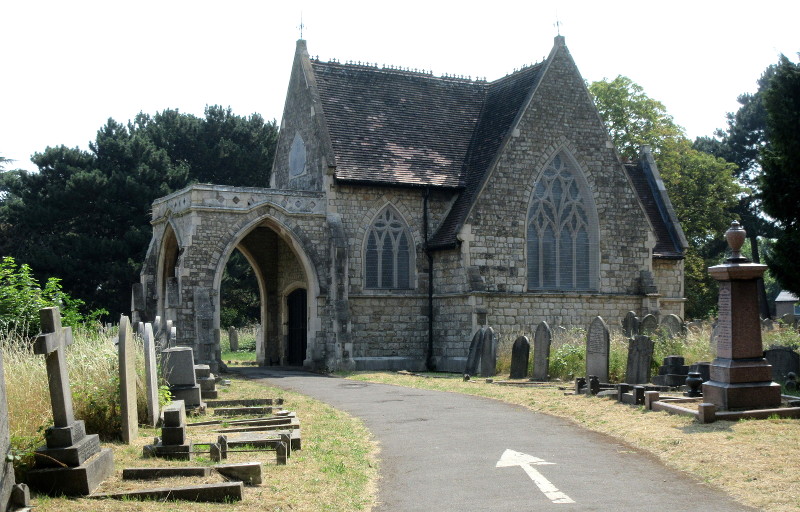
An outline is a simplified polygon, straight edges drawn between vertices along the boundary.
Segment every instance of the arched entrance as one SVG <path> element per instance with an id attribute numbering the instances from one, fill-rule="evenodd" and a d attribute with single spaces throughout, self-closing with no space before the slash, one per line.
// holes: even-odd
<path id="1" fill-rule="evenodd" d="M 286 297 L 287 317 L 287 331 L 286 364 L 293 366 L 302 366 L 307 356 L 307 291 L 303 288 L 298 288 L 292 292 Z"/>

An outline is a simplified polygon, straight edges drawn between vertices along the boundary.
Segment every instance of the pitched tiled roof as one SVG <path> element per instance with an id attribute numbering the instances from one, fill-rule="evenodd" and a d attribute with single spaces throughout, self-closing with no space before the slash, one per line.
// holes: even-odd
<path id="1" fill-rule="evenodd" d="M 661 195 L 658 191 L 654 182 L 648 176 L 643 164 L 639 161 L 635 163 L 628 163 L 624 165 L 625 169 L 644 208 L 646 214 L 654 230 L 656 238 L 656 244 L 653 250 L 653 255 L 658 258 L 682 258 L 684 254 L 678 235 L 670 228 L 671 220 L 662 199 Z"/>
<path id="2" fill-rule="evenodd" d="M 485 96 L 486 83 L 435 77 L 428 74 L 357 65 L 311 61 L 336 160 L 336 179 L 344 181 L 414 186 L 460 187 L 464 185 L 462 169 Z"/>

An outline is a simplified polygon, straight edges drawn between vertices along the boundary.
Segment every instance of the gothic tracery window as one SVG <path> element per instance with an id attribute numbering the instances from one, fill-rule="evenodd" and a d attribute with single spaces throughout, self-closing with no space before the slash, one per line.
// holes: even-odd
<path id="1" fill-rule="evenodd" d="M 407 228 L 393 208 L 386 207 L 376 218 L 367 233 L 367 240 L 365 250 L 365 280 L 366 288 L 386 288 L 390 289 L 405 288 L 410 288 L 411 252 L 410 237 Z"/>
<path id="2" fill-rule="evenodd" d="M 535 185 L 527 220 L 527 250 L 528 290 L 588 290 L 594 287 L 595 264 L 593 260 L 598 245 L 593 240 L 597 231 L 589 197 L 585 197 L 586 186 L 581 173 L 564 153 L 559 153 L 546 167 Z"/>

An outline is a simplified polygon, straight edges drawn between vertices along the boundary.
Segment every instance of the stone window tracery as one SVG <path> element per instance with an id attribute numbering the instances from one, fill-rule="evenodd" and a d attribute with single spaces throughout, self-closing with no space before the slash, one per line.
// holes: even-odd
<path id="1" fill-rule="evenodd" d="M 590 290 L 596 286 L 597 224 L 592 201 L 582 173 L 567 155 L 561 152 L 548 164 L 535 184 L 527 220 L 527 250 L 528 290 Z"/>
<path id="2" fill-rule="evenodd" d="M 365 288 L 397 289 L 410 288 L 412 263 L 411 240 L 407 227 L 393 208 L 387 206 L 376 218 L 368 230 L 365 251 Z"/>

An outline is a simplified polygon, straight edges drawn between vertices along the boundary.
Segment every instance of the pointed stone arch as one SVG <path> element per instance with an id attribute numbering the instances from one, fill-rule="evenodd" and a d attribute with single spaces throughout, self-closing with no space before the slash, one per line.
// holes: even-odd
<path id="1" fill-rule="evenodd" d="M 406 219 L 392 203 L 387 201 L 371 218 L 364 231 L 361 252 L 364 289 L 378 290 L 383 289 L 411 289 L 415 288 L 416 272 L 416 246 L 413 234 Z"/>

